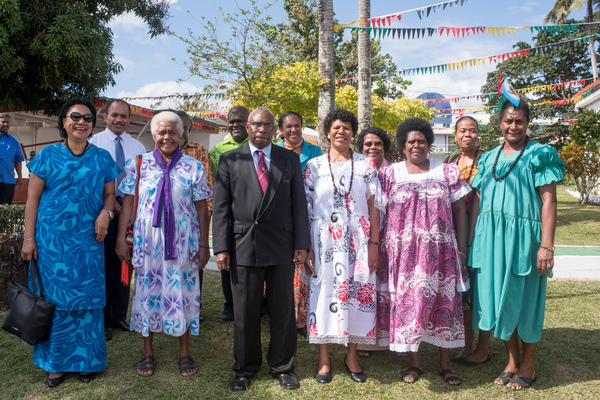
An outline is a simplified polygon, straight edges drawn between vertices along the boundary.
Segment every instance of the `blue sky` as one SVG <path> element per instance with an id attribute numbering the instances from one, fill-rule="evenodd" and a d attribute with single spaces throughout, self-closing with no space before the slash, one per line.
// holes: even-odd
<path id="1" fill-rule="evenodd" d="M 111 22 L 114 35 L 114 55 L 124 70 L 115 77 L 116 86 L 106 89 L 104 95 L 111 97 L 137 97 L 199 92 L 205 83 L 195 76 L 191 76 L 182 63 L 187 57 L 185 44 L 175 37 L 163 36 L 151 39 L 142 21 L 130 15 L 125 15 Z M 517 30 L 515 34 L 494 37 L 486 33 L 459 38 L 435 35 L 430 38 L 403 40 L 388 38 L 382 40 L 383 52 L 390 53 L 400 69 L 443 64 L 510 52 L 514 43 L 521 41 L 532 43 L 532 35 L 529 30 Z M 391 27 L 403 28 L 440 27 L 504 27 L 544 25 L 543 20 L 555 0 L 505 0 L 501 1 L 481 0 L 466 0 L 463 6 L 454 6 L 432 12 L 429 17 L 420 19 L 415 12 L 408 12 L 402 15 L 401 21 L 395 20 Z M 405 76 L 414 83 L 404 92 L 410 99 L 424 92 L 435 91 L 449 97 L 465 96 L 478 94 L 488 72 L 495 69 L 495 65 L 487 63 L 483 66 L 471 67 L 440 74 Z M 243 7 L 250 3 L 245 0 L 179 0 L 171 2 L 169 25 L 174 32 L 185 36 L 188 28 L 199 34 L 202 28 L 198 21 L 202 16 L 219 20 L 219 5 L 230 12 L 236 10 L 236 3 Z M 371 16 L 375 17 L 414 9 L 444 2 L 444 0 L 412 0 L 394 1 L 371 0 Z M 356 20 L 358 13 L 358 0 L 334 0 L 334 11 L 340 24 Z M 270 9 L 274 21 L 281 21 L 286 17 L 279 0 Z M 460 108 L 481 106 L 474 100 L 462 100 L 453 106 Z M 154 101 L 133 99 L 132 104 L 149 107 Z M 582 19 L 583 12 L 574 16 Z"/>

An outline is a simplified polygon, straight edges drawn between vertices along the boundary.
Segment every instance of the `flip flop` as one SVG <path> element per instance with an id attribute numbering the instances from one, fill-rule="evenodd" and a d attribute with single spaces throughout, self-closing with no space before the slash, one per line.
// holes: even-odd
<path id="1" fill-rule="evenodd" d="M 459 362 L 462 364 L 468 366 L 475 366 L 483 364 L 487 362 L 491 361 L 491 357 L 489 354 L 488 357 L 483 361 L 469 361 L 468 359 L 470 356 Z"/>
<path id="2" fill-rule="evenodd" d="M 402 373 L 401 378 L 403 382 L 408 384 L 412 384 L 418 381 L 420 377 L 423 373 L 423 370 L 417 367 L 412 366 L 414 367 L 409 367 L 407 370 Z M 405 380 L 406 377 L 410 377 L 414 380 L 411 382 Z"/>
<path id="3" fill-rule="evenodd" d="M 459 386 L 462 382 L 461 378 L 460 378 L 456 372 L 451 369 L 447 369 L 440 371 L 440 376 L 442 376 L 446 383 L 451 386 Z M 457 380 L 457 383 L 450 383 L 452 382 L 456 382 Z"/>
<path id="4" fill-rule="evenodd" d="M 182 376 L 187 377 L 191 376 L 197 373 L 197 366 L 191 356 L 184 356 L 179 358 L 178 362 L 180 367 L 180 372 Z M 184 375 L 184 372 L 188 370 L 194 369 L 196 367 L 196 371 L 187 375 Z"/>
<path id="5" fill-rule="evenodd" d="M 505 371 L 495 377 L 492 383 L 497 386 L 504 386 L 509 383 L 515 374 L 514 372 L 507 372 Z M 501 384 L 496 383 L 495 379 L 499 379 L 498 378 L 501 380 Z"/>
<path id="6" fill-rule="evenodd" d="M 468 355 L 463 357 L 457 355 L 453 357 L 451 357 L 451 361 L 454 362 L 462 363 L 462 361 L 471 356 L 474 353 L 472 353 Z"/>
<path id="7" fill-rule="evenodd" d="M 520 377 L 515 375 L 509 382 L 510 383 L 515 383 L 519 385 L 520 387 L 519 389 L 513 388 L 510 386 L 506 386 L 509 390 L 518 391 L 525 389 L 530 388 L 537 379 L 537 373 L 534 373 L 534 374 L 533 378 Z"/>
<path id="8" fill-rule="evenodd" d="M 141 376 L 146 377 L 152 376 L 154 372 L 154 362 L 155 358 L 153 356 L 149 355 L 143 355 L 140 360 L 136 368 L 136 372 Z M 142 371 L 150 371 L 150 374 L 143 374 L 139 372 Z"/>

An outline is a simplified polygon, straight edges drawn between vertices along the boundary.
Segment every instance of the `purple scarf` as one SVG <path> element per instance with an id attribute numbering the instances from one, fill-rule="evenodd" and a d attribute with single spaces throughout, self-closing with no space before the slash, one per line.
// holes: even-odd
<path id="1" fill-rule="evenodd" d="M 162 168 L 163 174 L 158 184 L 157 196 L 155 204 L 153 219 L 153 227 L 160 227 L 161 223 L 161 215 L 164 209 L 165 221 L 165 227 L 164 260 L 171 260 L 176 259 L 176 250 L 175 223 L 171 187 L 171 182 L 169 173 L 183 156 L 179 147 L 175 151 L 168 164 L 166 166 L 158 147 L 153 150 L 153 156 L 156 163 Z"/>

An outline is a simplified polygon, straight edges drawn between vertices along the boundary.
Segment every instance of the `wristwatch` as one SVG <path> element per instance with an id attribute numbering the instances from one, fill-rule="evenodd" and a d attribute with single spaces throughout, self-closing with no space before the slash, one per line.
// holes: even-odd
<path id="1" fill-rule="evenodd" d="M 101 209 L 108 212 L 107 213 L 109 214 L 109 218 L 111 221 L 114 217 L 114 212 L 106 208 Z"/>

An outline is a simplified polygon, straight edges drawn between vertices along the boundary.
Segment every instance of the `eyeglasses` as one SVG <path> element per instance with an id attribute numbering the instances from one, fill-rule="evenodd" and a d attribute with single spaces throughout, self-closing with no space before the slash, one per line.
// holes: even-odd
<path id="1" fill-rule="evenodd" d="M 81 121 L 80 120 L 82 117 L 86 123 L 92 123 L 94 118 L 93 114 L 90 113 L 83 115 L 77 112 L 72 112 L 68 117 L 72 119 L 75 122 Z"/>
<path id="2" fill-rule="evenodd" d="M 269 130 L 273 129 L 274 125 L 275 124 L 270 123 L 254 122 L 250 122 L 248 123 L 257 129 L 259 129 L 264 126 L 265 130 Z"/>
<path id="3" fill-rule="evenodd" d="M 366 147 L 383 147 L 383 142 L 372 142 L 368 141 L 364 143 L 365 148 Z"/>
<path id="4" fill-rule="evenodd" d="M 10 114 L 0 114 L 0 118 L 10 118 Z"/>

